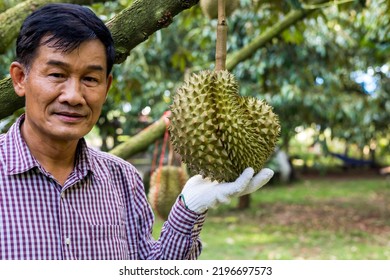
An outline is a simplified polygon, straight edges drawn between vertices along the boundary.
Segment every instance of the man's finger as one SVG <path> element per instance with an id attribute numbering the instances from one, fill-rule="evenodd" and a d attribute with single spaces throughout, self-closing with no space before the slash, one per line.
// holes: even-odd
<path id="1" fill-rule="evenodd" d="M 260 187 L 264 185 L 273 177 L 274 173 L 274 171 L 268 168 L 264 168 L 257 174 L 255 176 L 251 181 L 250 183 L 250 187 Z"/>

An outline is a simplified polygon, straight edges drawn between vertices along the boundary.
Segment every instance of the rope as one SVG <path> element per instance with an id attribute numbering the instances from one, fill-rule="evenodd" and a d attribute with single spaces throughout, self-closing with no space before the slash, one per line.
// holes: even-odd
<path id="1" fill-rule="evenodd" d="M 153 200 L 153 204 L 156 205 L 158 201 L 159 187 L 160 189 L 161 182 L 161 178 L 162 168 L 164 161 L 166 150 L 167 144 L 169 141 L 169 131 L 168 129 L 170 121 L 169 122 L 170 111 L 166 111 L 163 115 L 164 120 L 166 125 L 163 141 L 162 143 L 160 155 L 158 167 L 156 169 L 157 156 L 159 143 L 158 139 L 155 143 L 155 148 L 154 148 L 152 164 L 151 171 L 151 177 L 155 171 L 156 173 L 157 171 L 156 178 L 156 190 L 154 194 Z M 172 160 L 171 157 L 168 161 L 168 165 L 170 165 Z M 157 213 L 160 217 L 161 217 L 161 213 Z M 158 208 L 154 209 L 158 212 Z"/>

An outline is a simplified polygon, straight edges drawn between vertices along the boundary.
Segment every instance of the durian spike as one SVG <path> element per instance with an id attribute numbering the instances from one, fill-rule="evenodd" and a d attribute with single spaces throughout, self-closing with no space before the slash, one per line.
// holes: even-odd
<path id="1" fill-rule="evenodd" d="M 227 50 L 226 52 L 227 46 L 226 48 L 227 40 L 227 23 L 225 11 L 226 5 L 226 0 L 218 0 L 218 23 L 217 28 L 216 51 L 216 61 L 215 70 L 217 71 L 221 70 L 225 70 L 226 66 L 226 56 Z"/>

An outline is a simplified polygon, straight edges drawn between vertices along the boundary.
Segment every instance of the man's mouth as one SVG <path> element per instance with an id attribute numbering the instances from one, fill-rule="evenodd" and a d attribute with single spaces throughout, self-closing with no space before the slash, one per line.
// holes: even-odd
<path id="1" fill-rule="evenodd" d="M 85 116 L 86 115 L 75 112 L 61 111 L 57 112 L 54 113 L 54 114 L 59 117 L 62 121 L 67 122 L 78 122 L 85 118 Z"/>

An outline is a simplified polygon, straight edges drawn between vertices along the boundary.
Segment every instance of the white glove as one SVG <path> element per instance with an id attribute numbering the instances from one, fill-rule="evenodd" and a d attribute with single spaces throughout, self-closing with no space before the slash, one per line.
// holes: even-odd
<path id="1" fill-rule="evenodd" d="M 272 177 L 274 173 L 271 169 L 267 168 L 262 169 L 257 175 L 253 177 L 254 173 L 254 169 L 249 167 L 245 169 L 241 175 L 233 182 L 225 183 L 219 183 L 216 181 L 211 181 L 207 179 L 203 179 L 201 175 L 196 175 L 190 178 L 185 185 L 180 196 L 183 202 L 187 208 L 197 213 L 203 213 L 209 208 L 214 206 L 219 203 L 228 203 L 231 198 L 237 197 L 251 193 L 257 190 L 266 184 Z"/>

